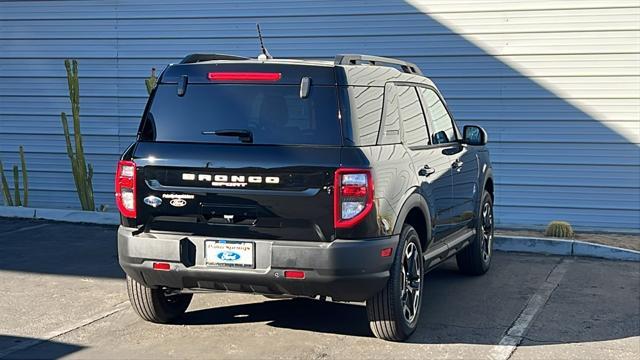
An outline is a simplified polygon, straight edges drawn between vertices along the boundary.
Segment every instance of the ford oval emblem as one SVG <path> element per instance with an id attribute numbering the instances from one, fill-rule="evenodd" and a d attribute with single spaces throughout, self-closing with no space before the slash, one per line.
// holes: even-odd
<path id="1" fill-rule="evenodd" d="M 222 251 L 224 252 L 220 252 L 217 256 L 220 260 L 227 261 L 236 261 L 240 259 L 240 254 L 237 253 L 232 251 Z"/>
<path id="2" fill-rule="evenodd" d="M 143 199 L 144 203 L 155 208 L 161 205 L 162 203 L 162 199 L 158 197 L 154 196 L 148 196 Z"/>
<path id="3" fill-rule="evenodd" d="M 186 205 L 187 204 L 186 200 L 177 198 L 178 199 L 172 199 L 170 202 L 171 205 L 175 207 L 182 207 Z"/>

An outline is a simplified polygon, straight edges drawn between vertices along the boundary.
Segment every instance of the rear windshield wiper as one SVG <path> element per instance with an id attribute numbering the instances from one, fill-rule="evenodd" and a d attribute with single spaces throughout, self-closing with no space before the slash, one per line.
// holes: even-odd
<path id="1" fill-rule="evenodd" d="M 251 131 L 243 129 L 220 129 L 222 130 L 208 131 L 202 131 L 203 136 L 204 135 L 230 136 L 235 136 L 239 138 L 243 143 L 253 143 L 253 136 Z"/>

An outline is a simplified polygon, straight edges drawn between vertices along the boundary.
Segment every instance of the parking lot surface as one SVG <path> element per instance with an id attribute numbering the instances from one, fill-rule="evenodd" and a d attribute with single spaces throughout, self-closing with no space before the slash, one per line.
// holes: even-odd
<path id="1" fill-rule="evenodd" d="M 579 258 L 496 253 L 490 272 L 484 277 L 469 277 L 458 274 L 454 260 L 427 275 L 422 315 L 418 329 L 407 344 L 379 341 L 369 332 L 364 304 L 322 302 L 309 300 L 270 300 L 258 295 L 230 294 L 197 294 L 180 325 L 155 325 L 140 320 L 128 305 L 123 273 L 117 263 L 115 227 L 0 218 L 0 335 L 0 358 L 227 358 L 242 359 L 267 358 L 334 359 L 372 358 L 385 359 L 415 358 L 518 359 L 636 359 L 640 357 L 640 264 Z"/>

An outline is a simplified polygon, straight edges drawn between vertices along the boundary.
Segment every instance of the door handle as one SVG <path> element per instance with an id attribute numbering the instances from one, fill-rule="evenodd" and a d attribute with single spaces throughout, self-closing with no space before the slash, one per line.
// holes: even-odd
<path id="1" fill-rule="evenodd" d="M 424 165 L 424 167 L 423 168 L 419 170 L 418 175 L 421 176 L 428 176 L 434 173 L 435 173 L 436 170 L 435 169 L 428 166 L 429 165 Z"/>
<path id="2" fill-rule="evenodd" d="M 456 159 L 452 164 L 452 168 L 459 170 L 460 170 L 461 166 L 462 168 L 463 163 L 460 159 Z"/>

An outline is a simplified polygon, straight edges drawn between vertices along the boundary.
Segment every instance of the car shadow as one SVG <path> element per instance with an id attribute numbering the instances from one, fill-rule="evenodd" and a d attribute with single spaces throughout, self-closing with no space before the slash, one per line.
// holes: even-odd
<path id="1" fill-rule="evenodd" d="M 116 227 L 96 225 L 56 222 L 40 220 L 6 219 L 0 219 L 0 271 L 5 271 L 72 276 L 107 278 L 124 278 L 124 273 L 119 266 L 117 252 Z"/>
<path id="2" fill-rule="evenodd" d="M 294 299 L 273 299 L 257 302 L 211 308 L 187 312 L 179 321 L 179 325 L 216 325 L 254 323 L 264 323 L 273 327 L 360 337 L 374 337 L 369 328 L 365 304 L 359 303 L 330 302 L 303 298 Z M 443 327 L 431 318 L 436 313 L 443 313 L 438 305 L 446 300 L 445 298 L 449 292 L 438 288 L 447 286 L 441 283 L 449 281 L 449 287 L 463 279 L 468 278 L 456 272 L 452 265 L 442 269 L 438 269 L 427 275 L 430 297 L 423 297 L 422 312 L 418 328 L 410 340 L 416 342 L 429 342 L 425 339 L 439 339 L 438 343 L 442 343 L 442 338 L 437 332 Z M 465 326 L 464 313 L 460 312 L 458 318 L 450 318 L 445 321 L 452 323 L 461 323 L 463 328 L 474 326 L 470 324 Z M 445 342 L 459 342 L 455 338 Z"/>
<path id="3" fill-rule="evenodd" d="M 180 325 L 207 325 L 214 324 L 218 325 L 267 322 L 267 326 L 354 336 L 371 336 L 367 323 L 366 311 L 364 306 L 355 304 L 326 302 L 300 298 L 296 299 L 269 300 L 262 302 L 219 307 L 188 312 L 180 321 Z"/>
<path id="4" fill-rule="evenodd" d="M 57 359 L 74 353 L 83 349 L 83 346 L 55 341 L 27 337 L 6 335 L 0 335 L 0 358 L 5 359 Z"/>

